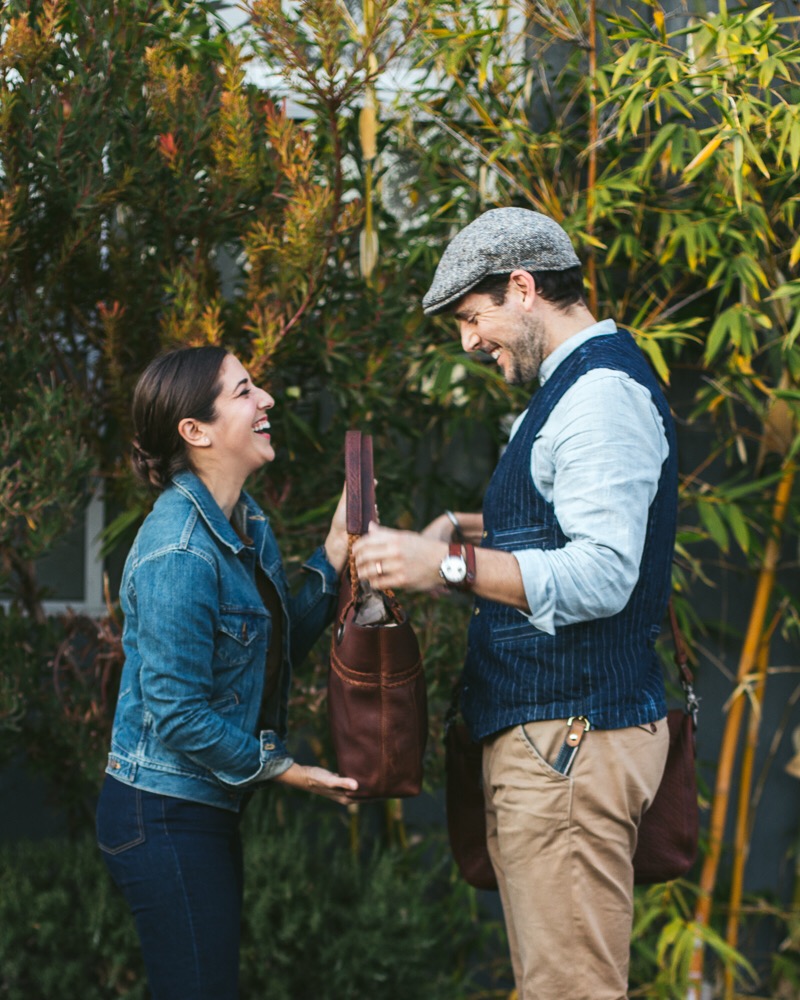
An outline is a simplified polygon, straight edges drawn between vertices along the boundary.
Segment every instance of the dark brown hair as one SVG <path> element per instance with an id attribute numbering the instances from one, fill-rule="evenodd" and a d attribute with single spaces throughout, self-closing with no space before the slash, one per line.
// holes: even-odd
<path id="1" fill-rule="evenodd" d="M 222 347 L 206 346 L 173 350 L 153 360 L 139 378 L 133 397 L 132 413 L 135 436 L 132 451 L 132 466 L 138 478 L 147 485 L 163 491 L 175 474 L 191 467 L 186 445 L 178 430 L 179 421 L 189 418 L 208 423 L 216 419 L 215 404 L 221 388 L 220 369 L 228 352 Z"/>
<path id="2" fill-rule="evenodd" d="M 572 305 L 585 302 L 581 266 L 557 271 L 529 271 L 534 280 L 537 293 L 543 298 L 562 310 L 566 310 Z M 505 301 L 510 277 L 510 273 L 488 275 L 469 291 L 473 293 L 489 295 L 495 305 L 502 305 Z"/>

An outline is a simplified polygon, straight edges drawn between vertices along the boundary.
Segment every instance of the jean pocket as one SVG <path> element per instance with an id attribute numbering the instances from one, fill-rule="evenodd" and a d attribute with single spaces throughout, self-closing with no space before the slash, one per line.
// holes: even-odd
<path id="1" fill-rule="evenodd" d="M 109 855 L 117 855 L 144 843 L 146 838 L 143 819 L 141 791 L 127 786 L 113 778 L 107 778 L 103 786 L 98 804 L 96 818 L 96 832 L 98 845 L 101 851 Z"/>

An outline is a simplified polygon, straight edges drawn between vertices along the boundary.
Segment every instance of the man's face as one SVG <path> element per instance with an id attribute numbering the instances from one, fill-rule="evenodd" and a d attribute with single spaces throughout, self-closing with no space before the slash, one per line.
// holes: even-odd
<path id="1" fill-rule="evenodd" d="M 482 351 L 492 356 L 509 384 L 524 384 L 536 378 L 541 364 L 547 353 L 545 333 L 541 320 L 530 310 L 524 308 L 524 302 L 512 287 L 502 305 L 496 305 L 488 294 L 469 293 L 460 300 L 454 314 L 458 325 L 464 351 Z"/>

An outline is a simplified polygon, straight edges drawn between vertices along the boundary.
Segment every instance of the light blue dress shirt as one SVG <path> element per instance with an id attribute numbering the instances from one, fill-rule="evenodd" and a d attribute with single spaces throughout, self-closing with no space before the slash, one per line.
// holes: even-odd
<path id="1" fill-rule="evenodd" d="M 648 515 L 668 449 L 664 426 L 648 390 L 623 372 L 598 368 L 581 377 L 558 402 L 536 440 L 531 455 L 531 474 L 535 487 L 554 507 L 558 522 L 569 541 L 564 547 L 551 550 L 529 549 L 515 551 L 529 607 L 531 624 L 552 635 L 559 626 L 614 615 L 626 605 L 638 578 Z M 617 332 L 613 320 L 602 320 L 568 339 L 543 361 L 538 378 L 542 385 L 569 354 L 590 338 Z M 524 413 L 513 424 L 511 437 L 524 417 Z"/>

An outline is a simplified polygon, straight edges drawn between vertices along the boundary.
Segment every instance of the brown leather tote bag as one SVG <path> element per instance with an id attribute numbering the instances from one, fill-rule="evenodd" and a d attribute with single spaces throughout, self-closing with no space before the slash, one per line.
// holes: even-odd
<path id="1" fill-rule="evenodd" d="M 358 583 L 351 546 L 358 536 L 366 532 L 370 520 L 377 520 L 373 472 L 372 437 L 348 430 L 346 440 L 347 526 L 350 556 L 341 578 L 338 608 L 332 636 L 328 692 L 329 725 L 340 774 L 357 779 L 360 788 L 350 796 L 357 800 L 416 796 L 421 791 L 424 753 L 428 730 L 426 685 L 418 640 L 405 613 L 392 591 L 376 591 Z"/>

